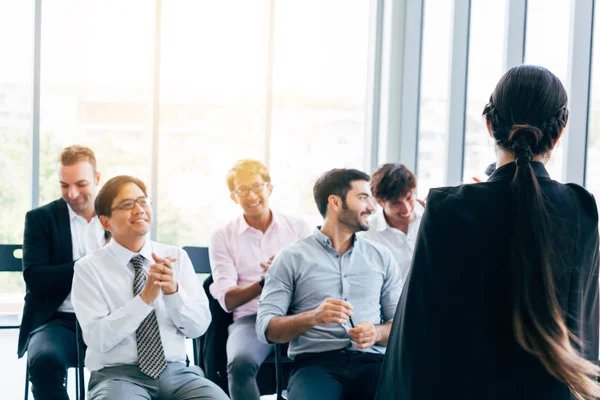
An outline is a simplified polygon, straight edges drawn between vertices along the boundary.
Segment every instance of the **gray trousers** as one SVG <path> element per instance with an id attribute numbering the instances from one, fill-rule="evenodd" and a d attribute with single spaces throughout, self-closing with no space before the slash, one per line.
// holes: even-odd
<path id="1" fill-rule="evenodd" d="M 257 337 L 255 328 L 256 320 L 256 314 L 238 319 L 228 327 L 228 339 L 226 348 L 227 356 L 227 366 L 229 394 L 233 400 L 260 400 L 260 395 L 256 379 L 260 366 L 273 350 L 274 346 L 260 342 Z"/>
<path id="2" fill-rule="evenodd" d="M 154 379 L 142 373 L 137 365 L 128 365 L 109 367 L 91 373 L 88 396 L 89 400 L 193 400 L 228 400 L 226 394 L 216 385 L 204 377 L 202 370 L 196 366 L 187 367 L 182 363 L 168 363 L 166 368 L 161 374 L 158 379 Z"/>

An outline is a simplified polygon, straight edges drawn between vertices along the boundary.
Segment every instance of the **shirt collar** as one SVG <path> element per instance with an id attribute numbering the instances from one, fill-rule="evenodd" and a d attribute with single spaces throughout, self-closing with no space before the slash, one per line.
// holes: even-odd
<path id="1" fill-rule="evenodd" d="M 69 216 L 70 221 L 74 220 L 75 219 L 78 217 L 79 217 L 83 218 L 77 214 L 68 203 L 66 203 L 67 205 Z"/>
<path id="2" fill-rule="evenodd" d="M 80 219 L 88 223 L 88 221 L 83 217 L 79 215 L 73 210 L 69 204 L 65 202 L 67 205 L 69 216 L 70 221 L 72 221 L 75 219 Z M 98 219 L 98 217 L 97 215 L 93 215 L 95 216 L 89 221 L 92 222 L 96 219 Z"/>
<path id="3" fill-rule="evenodd" d="M 486 182 L 489 182 L 512 179 L 514 177 L 516 170 L 516 162 L 511 162 L 500 167 L 494 170 Z M 538 180 L 543 179 L 551 179 L 543 163 L 536 161 L 531 161 L 531 165 L 536 176 Z"/>
<path id="4" fill-rule="evenodd" d="M 237 234 L 239 235 L 243 233 L 249 229 L 252 228 L 247 222 L 243 215 L 244 214 L 240 215 L 238 219 L 238 223 Z M 277 225 L 279 221 L 280 217 L 279 217 L 278 213 L 274 212 L 275 211 L 270 210 L 272 215 L 272 219 L 271 223 L 267 229 L 270 229 L 272 225 L 273 226 Z"/>
<path id="5" fill-rule="evenodd" d="M 313 234 L 317 241 L 323 245 L 325 247 L 327 247 L 333 249 L 332 243 L 330 238 L 321 231 L 321 226 L 317 226 L 313 232 Z M 353 236 L 353 245 L 355 244 L 358 239 L 358 237 L 355 233 Z"/>
<path id="6" fill-rule="evenodd" d="M 140 255 L 150 262 L 153 262 L 152 255 L 153 249 L 151 241 L 147 238 L 142 248 L 139 253 L 133 252 L 126 248 L 121 245 L 113 238 L 106 246 L 114 255 L 120 265 L 127 265 L 136 254 Z"/>

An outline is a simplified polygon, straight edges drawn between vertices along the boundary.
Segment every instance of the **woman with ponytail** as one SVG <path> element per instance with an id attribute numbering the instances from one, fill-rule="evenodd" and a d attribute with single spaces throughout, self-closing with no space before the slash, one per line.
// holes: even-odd
<path id="1" fill-rule="evenodd" d="M 412 267 L 397 310 L 389 340 L 377 399 L 425 400 L 442 399 L 555 400 L 600 398 L 598 356 L 599 336 L 598 277 L 599 261 L 598 210 L 593 196 L 580 186 L 552 181 L 545 166 L 568 121 L 567 94 L 559 79 L 545 68 L 523 65 L 511 69 L 501 78 L 483 112 L 489 133 L 496 143 L 497 167 L 485 183 L 434 189 L 430 191 L 415 250 Z"/>

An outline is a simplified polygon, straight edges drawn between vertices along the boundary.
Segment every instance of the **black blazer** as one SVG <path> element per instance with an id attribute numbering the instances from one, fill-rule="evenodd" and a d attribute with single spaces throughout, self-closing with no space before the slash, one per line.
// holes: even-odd
<path id="1" fill-rule="evenodd" d="M 485 183 L 446 188 L 432 189 L 421 224 L 411 269 L 398 306 L 387 348 L 377 399 L 427 400 L 432 399 L 529 399 L 560 400 L 572 398 L 566 385 L 551 376 L 536 358 L 522 350 L 516 341 L 512 329 L 512 308 L 508 299 L 508 277 L 505 271 L 508 260 L 509 233 L 512 227 L 510 182 L 517 167 L 512 163 L 496 170 Z M 568 326 L 582 341 L 581 351 L 587 359 L 597 361 L 599 340 L 598 277 L 599 260 L 598 213 L 593 196 L 580 186 L 551 181 L 542 163 L 532 162 L 533 167 L 550 207 L 555 229 L 553 236 L 558 261 L 554 266 L 557 297 L 562 309 L 566 311 Z"/>
<path id="2" fill-rule="evenodd" d="M 47 322 L 53 315 L 69 294 L 71 290 L 74 263 L 73 256 L 69 214 L 66 202 L 60 199 L 38 208 L 30 211 L 26 214 L 23 249 L 23 274 L 26 285 L 26 294 L 23 314 L 19 336 L 18 349 L 18 356 L 22 357 L 27 348 L 30 333 Z"/>

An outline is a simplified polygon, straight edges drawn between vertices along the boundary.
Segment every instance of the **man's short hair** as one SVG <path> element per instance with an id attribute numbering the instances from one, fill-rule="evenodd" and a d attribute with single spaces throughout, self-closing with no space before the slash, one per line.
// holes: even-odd
<path id="1" fill-rule="evenodd" d="M 61 165 L 66 166 L 70 166 L 83 161 L 88 162 L 92 165 L 94 173 L 96 170 L 96 158 L 94 152 L 89 148 L 84 146 L 78 145 L 73 145 L 65 148 L 62 152 L 59 157 L 59 161 Z"/>
<path id="2" fill-rule="evenodd" d="M 248 159 L 239 160 L 228 172 L 226 179 L 229 190 L 232 192 L 235 190 L 234 181 L 239 175 L 244 174 L 257 174 L 261 176 L 264 182 L 269 183 L 271 182 L 271 180 L 268 168 L 261 162 L 256 160 Z"/>
<path id="3" fill-rule="evenodd" d="M 417 186 L 417 181 L 415 175 L 405 165 L 398 163 L 386 163 L 381 166 L 372 174 L 371 181 L 371 191 L 374 197 L 386 201 L 391 201 L 407 194 Z"/>
<path id="4" fill-rule="evenodd" d="M 352 182 L 359 180 L 369 181 L 370 179 L 369 175 L 356 169 L 333 169 L 326 172 L 318 178 L 313 188 L 313 193 L 316 204 L 321 215 L 325 218 L 328 205 L 328 199 L 330 195 L 336 195 L 341 197 L 343 205 L 346 205 L 346 198 L 347 194 L 352 188 Z"/>
<path id="5" fill-rule="evenodd" d="M 147 196 L 147 190 L 145 184 L 140 179 L 130 176 L 122 175 L 114 177 L 107 181 L 99 192 L 95 200 L 95 210 L 97 215 L 110 217 L 112 213 L 111 209 L 113 201 L 118 195 L 122 187 L 128 183 L 133 183 L 141 189 L 145 196 Z"/>

